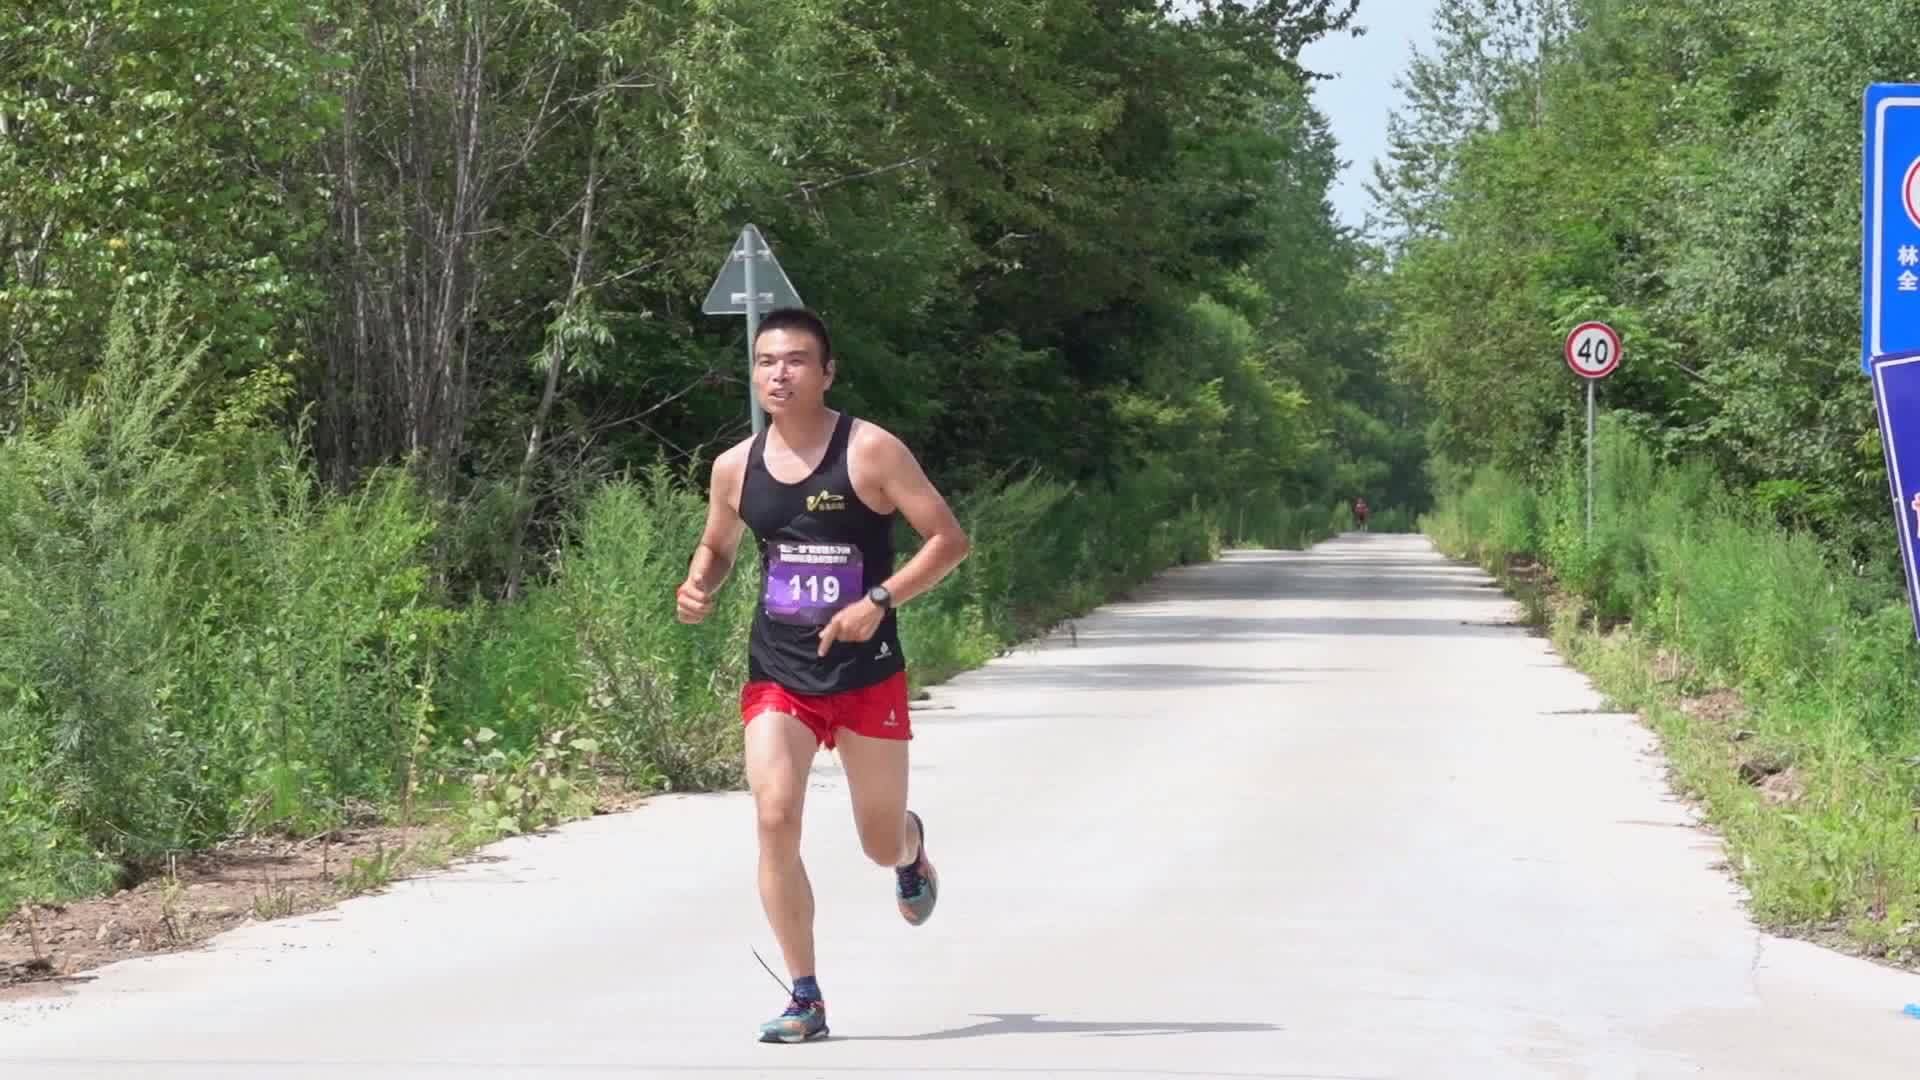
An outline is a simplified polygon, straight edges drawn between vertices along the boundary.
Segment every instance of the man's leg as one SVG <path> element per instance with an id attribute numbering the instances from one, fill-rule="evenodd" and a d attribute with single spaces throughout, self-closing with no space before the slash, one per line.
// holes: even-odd
<path id="1" fill-rule="evenodd" d="M 917 926 L 930 917 L 937 895 L 938 879 L 925 851 L 923 825 L 919 815 L 908 810 L 909 747 L 904 679 L 876 688 L 836 734 L 836 744 L 848 782 L 855 821 L 865 855 L 877 864 L 896 871 L 896 899 L 903 918 Z"/>
<path id="2" fill-rule="evenodd" d="M 803 979 L 810 986 L 816 974 L 813 931 L 814 898 L 800 854 L 801 828 L 807 777 L 819 743 L 815 734 L 803 721 L 787 713 L 768 709 L 753 716 L 746 725 L 745 762 L 748 782 L 756 808 L 758 844 L 758 886 L 762 904 L 799 995 Z M 813 1035 L 804 1012 L 788 1011 L 793 1014 L 763 1027 L 763 1038 L 796 1041 Z"/>
<path id="3" fill-rule="evenodd" d="M 907 812 L 909 745 L 906 740 L 868 737 L 843 729 L 836 736 L 836 744 L 848 782 L 856 827 L 865 855 L 879 866 L 894 868 L 906 864 L 918 854 L 920 837 L 917 823 Z"/>

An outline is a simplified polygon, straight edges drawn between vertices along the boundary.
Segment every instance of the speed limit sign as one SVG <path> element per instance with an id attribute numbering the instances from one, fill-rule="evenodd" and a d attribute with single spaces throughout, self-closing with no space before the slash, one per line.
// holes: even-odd
<path id="1" fill-rule="evenodd" d="M 1620 362 L 1622 350 L 1619 335 L 1607 324 L 1599 322 L 1585 322 L 1574 328 L 1565 341 L 1565 356 L 1568 364 L 1576 374 L 1589 379 L 1603 378 L 1613 372 Z"/>

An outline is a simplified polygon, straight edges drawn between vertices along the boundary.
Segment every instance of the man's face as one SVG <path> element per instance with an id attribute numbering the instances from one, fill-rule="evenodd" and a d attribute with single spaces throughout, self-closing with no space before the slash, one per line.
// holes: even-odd
<path id="1" fill-rule="evenodd" d="M 832 374 L 823 369 L 820 343 L 810 332 L 798 329 L 776 329 L 759 334 L 754 358 L 753 389 L 769 417 L 796 410 L 803 411 L 823 407 L 825 393 L 832 383 Z"/>

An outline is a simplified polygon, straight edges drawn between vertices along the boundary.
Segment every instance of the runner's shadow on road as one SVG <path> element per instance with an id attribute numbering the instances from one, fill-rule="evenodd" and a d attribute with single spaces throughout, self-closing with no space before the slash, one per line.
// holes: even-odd
<path id="1" fill-rule="evenodd" d="M 867 1036 L 836 1037 L 841 1041 L 938 1041 L 1016 1035 L 1082 1035 L 1108 1037 L 1130 1037 L 1171 1035 L 1278 1032 L 1282 1028 L 1272 1024 L 1243 1022 L 1108 1022 L 1040 1020 L 1041 1014 L 973 1014 L 991 1019 L 963 1027 L 915 1035 Z"/>

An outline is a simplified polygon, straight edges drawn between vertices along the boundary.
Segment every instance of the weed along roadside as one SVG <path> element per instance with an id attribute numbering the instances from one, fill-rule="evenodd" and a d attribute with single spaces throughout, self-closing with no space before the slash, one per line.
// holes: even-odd
<path id="1" fill-rule="evenodd" d="M 117 757 L 110 742 L 90 765 L 97 798 L 79 814 L 36 820 L 12 863 L 25 869 L 0 887 L 9 917 L 0 927 L 0 988 L 60 980 L 121 959 L 191 947 L 238 925 L 314 911 L 462 858 L 505 836 L 527 834 L 590 815 L 637 808 L 651 793 L 739 789 L 737 695 L 757 568 L 749 554 L 723 592 L 723 615 L 695 628 L 675 621 L 671 601 L 706 512 L 700 491 L 660 470 L 607 484 L 585 501 L 549 577 L 512 602 L 455 606 L 427 586 L 431 520 L 425 501 L 397 477 L 374 494 L 332 503 L 298 462 L 288 472 L 293 498 L 254 506 L 230 497 L 215 515 L 182 514 L 182 530 L 202 522 L 209 531 L 150 539 L 221 556 L 221 565 L 192 565 L 136 597 L 133 626 L 192 626 L 211 640 L 154 630 L 183 726 L 208 718 L 181 743 L 210 750 L 178 761 Z M 1342 511 L 1289 509 L 1274 501 L 1207 509 L 1160 477 L 1144 475 L 1104 491 L 1081 491 L 1034 476 L 971 489 L 953 500 L 975 546 L 970 560 L 903 618 L 903 644 L 915 661 L 916 692 L 979 664 L 1173 566 L 1211 559 L 1229 544 L 1301 548 L 1343 527 Z M 186 615 L 215 580 L 257 582 L 216 629 Z M 41 581 L 85 585 L 89 569 L 48 559 Z M 263 534 L 289 542 L 289 551 L 241 543 L 223 550 L 209 540 Z M 107 853 L 99 837 L 122 832 L 145 839 Z M 198 818 L 182 813 L 190 797 L 224 809 Z M 102 727 L 135 721 L 132 710 L 102 717 Z M 73 462 L 74 483 L 101 475 Z M 260 561 L 243 574 L 231 562 Z"/>
<path id="2" fill-rule="evenodd" d="M 1661 465 L 1637 438 L 1609 424 L 1602 428 L 1595 532 L 1584 538 L 1584 479 L 1564 452 L 1539 480 L 1487 467 L 1445 483 L 1422 527 L 1446 555 L 1473 561 L 1499 578 L 1564 656 L 1621 709 L 1636 712 L 1661 738 L 1674 788 L 1699 807 L 1706 825 L 1724 836 L 1730 871 L 1748 892 L 1751 915 L 1766 929 L 1909 969 L 1920 968 L 1920 665 L 1901 582 L 1872 581 L 1835 565 L 1811 537 L 1779 527 L 1749 500 L 1731 494 L 1703 467 Z"/>

